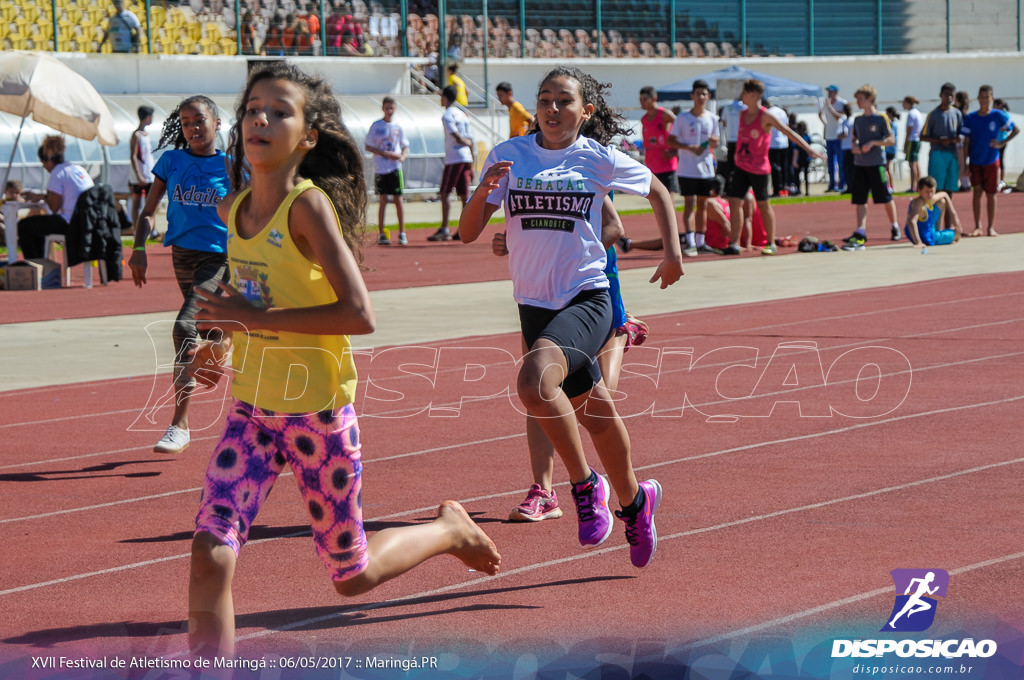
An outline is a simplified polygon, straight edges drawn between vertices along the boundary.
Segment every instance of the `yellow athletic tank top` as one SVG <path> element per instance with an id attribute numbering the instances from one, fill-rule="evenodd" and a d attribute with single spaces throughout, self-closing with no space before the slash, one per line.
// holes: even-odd
<path id="1" fill-rule="evenodd" d="M 232 391 L 235 398 L 258 407 L 284 414 L 306 414 L 342 407 L 354 401 L 357 379 L 349 337 L 342 335 L 318 335 L 257 329 L 234 333 L 233 367 L 235 372 Z M 231 284 L 252 303 L 261 307 L 290 308 L 317 306 L 338 300 L 321 267 L 306 259 L 291 238 L 288 221 L 291 204 L 306 190 L 320 190 L 309 180 L 304 180 L 289 193 L 268 223 L 258 234 L 248 239 L 238 236 L 236 213 L 251 192 L 248 188 L 241 192 L 231 207 L 228 224 L 228 261 Z"/>

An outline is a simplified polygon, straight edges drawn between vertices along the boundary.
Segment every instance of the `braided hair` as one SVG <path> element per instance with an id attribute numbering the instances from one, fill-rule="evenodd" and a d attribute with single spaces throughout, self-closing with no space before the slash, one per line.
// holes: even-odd
<path id="1" fill-rule="evenodd" d="M 311 75 L 286 62 L 271 62 L 253 71 L 236 107 L 235 122 L 230 131 L 228 154 L 230 158 L 229 174 L 234 190 L 248 185 L 248 170 L 244 152 L 242 126 L 251 91 L 258 82 L 265 80 L 285 80 L 294 84 L 302 90 L 305 96 L 303 115 L 307 128 L 318 130 L 317 145 L 306 153 L 298 169 L 299 175 L 310 180 L 328 196 L 338 215 L 343 238 L 358 260 L 362 261 L 361 242 L 364 234 L 367 191 L 364 175 L 362 154 L 341 119 L 341 107 L 330 86 L 323 77 Z"/>
<path id="2" fill-rule="evenodd" d="M 194 108 L 204 105 L 212 116 L 217 117 L 217 106 L 209 97 L 202 95 L 193 95 L 181 101 L 170 114 L 164 123 L 157 149 L 168 147 L 175 149 L 188 149 L 188 143 L 181 126 L 180 112 L 183 107 L 189 106 Z"/>
<path id="3" fill-rule="evenodd" d="M 577 81 L 581 98 L 584 104 L 592 104 L 594 108 L 593 113 L 582 125 L 578 135 L 591 138 L 604 146 L 610 144 L 617 135 L 629 135 L 633 131 L 626 118 L 609 107 L 605 99 L 605 93 L 611 87 L 611 83 L 600 83 L 592 76 L 575 67 L 567 66 L 558 66 L 547 73 L 541 81 L 539 89 L 552 78 L 567 77 Z"/>

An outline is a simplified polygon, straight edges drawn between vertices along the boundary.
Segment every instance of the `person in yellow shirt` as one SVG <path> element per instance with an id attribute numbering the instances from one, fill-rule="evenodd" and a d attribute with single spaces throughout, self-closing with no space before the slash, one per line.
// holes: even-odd
<path id="1" fill-rule="evenodd" d="M 456 102 L 464 107 L 468 106 L 468 96 L 465 82 L 457 75 L 458 63 L 450 63 L 446 68 L 448 75 L 447 84 L 456 88 Z"/>
<path id="2" fill-rule="evenodd" d="M 451 554 L 477 573 L 498 574 L 501 558 L 491 540 L 456 501 L 443 501 L 433 521 L 383 529 L 367 538 L 361 509 L 362 470 L 361 441 L 354 402 L 358 380 L 349 336 L 373 333 L 377 322 L 359 265 L 366 196 L 362 154 L 342 121 L 338 102 L 327 82 L 284 62 L 270 62 L 251 73 L 232 127 L 230 174 L 234 191 L 221 200 L 216 209 L 227 228 L 229 283 L 199 299 L 197 319 L 203 330 L 224 329 L 221 339 L 202 340 L 196 347 L 189 372 L 210 388 L 231 368 L 233 405 L 228 410 L 224 432 L 207 468 L 192 546 L 189 587 L 188 637 L 192 654 L 207 658 L 234 657 L 235 619 L 232 590 L 237 560 L 260 509 L 284 469 L 290 467 L 307 510 L 316 551 L 329 572 L 337 594 L 348 597 L 360 595 L 438 555 Z M 305 381 L 296 392 L 288 387 L 296 366 Z"/>
<path id="3" fill-rule="evenodd" d="M 509 138 L 525 135 L 528 131 L 531 124 L 534 118 L 526 109 L 523 105 L 514 98 L 511 84 L 507 82 L 501 82 L 496 87 L 496 95 L 501 104 L 508 108 L 509 114 Z"/>

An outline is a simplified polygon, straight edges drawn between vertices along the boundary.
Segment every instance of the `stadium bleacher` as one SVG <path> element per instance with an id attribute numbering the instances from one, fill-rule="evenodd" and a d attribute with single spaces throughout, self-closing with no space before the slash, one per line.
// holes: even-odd
<path id="1" fill-rule="evenodd" d="M 873 10 L 859 4 L 816 18 L 813 30 L 818 40 L 810 39 L 801 0 L 748 3 L 744 22 L 740 0 L 693 0 L 684 5 L 650 0 L 526 0 L 488 0 L 488 17 L 483 17 L 481 0 L 448 0 L 444 27 L 447 55 L 455 59 L 484 57 L 484 48 L 490 58 L 546 57 L 551 58 L 719 58 L 808 54 L 813 44 L 815 54 L 890 53 L 944 51 L 946 25 L 937 14 L 908 28 L 887 4 L 884 33 Z M 278 54 L 321 54 L 349 56 L 426 57 L 439 51 L 441 27 L 435 0 L 275 0 L 152 0 L 148 21 L 143 0 L 127 0 L 127 8 L 142 22 L 140 53 L 230 55 L 240 52 Z M 110 0 L 21 0 L 0 4 L 0 43 L 3 49 L 50 50 L 65 52 L 111 52 L 110 43 L 99 44 L 114 9 Z M 1007 10 L 998 8 L 995 0 L 977 0 L 1000 18 L 993 39 L 984 46 L 989 49 L 1018 50 L 1020 39 L 1009 27 Z M 270 47 L 267 34 L 280 30 L 285 36 L 284 47 Z M 239 13 L 245 18 L 243 35 L 254 34 L 254 41 L 238 39 Z M 913 0 L 923 8 L 932 0 Z"/>

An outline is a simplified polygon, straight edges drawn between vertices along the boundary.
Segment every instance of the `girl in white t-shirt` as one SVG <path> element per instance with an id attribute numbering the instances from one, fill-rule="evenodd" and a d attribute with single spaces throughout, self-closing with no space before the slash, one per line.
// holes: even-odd
<path id="1" fill-rule="evenodd" d="M 666 288 L 682 276 L 682 260 L 674 224 L 674 210 L 670 195 L 645 167 L 611 146 L 603 146 L 589 137 L 606 138 L 605 131 L 622 128 L 622 120 L 605 105 L 603 85 L 577 69 L 559 66 L 542 79 L 537 100 L 538 134 L 514 138 L 495 147 L 487 159 L 478 188 L 462 213 L 458 229 L 464 243 L 475 241 L 501 203 L 505 204 L 507 245 L 514 296 L 519 305 L 523 340 L 529 349 L 518 377 L 518 394 L 531 416 L 536 417 L 568 470 L 578 513 L 580 542 L 585 548 L 602 544 L 612 532 L 612 516 L 607 504 L 610 483 L 623 509 L 615 514 L 624 521 L 633 565 L 643 568 L 653 558 L 657 541 L 653 518 L 663 492 L 655 479 L 638 483 L 631 464 L 629 438 L 594 359 L 612 332 L 612 311 L 605 272 L 606 254 L 601 242 L 602 204 L 611 189 L 648 196 L 663 240 L 665 257 L 650 280 Z M 590 435 L 608 477 L 596 474 L 588 465 L 577 426 L 577 416 Z"/>

